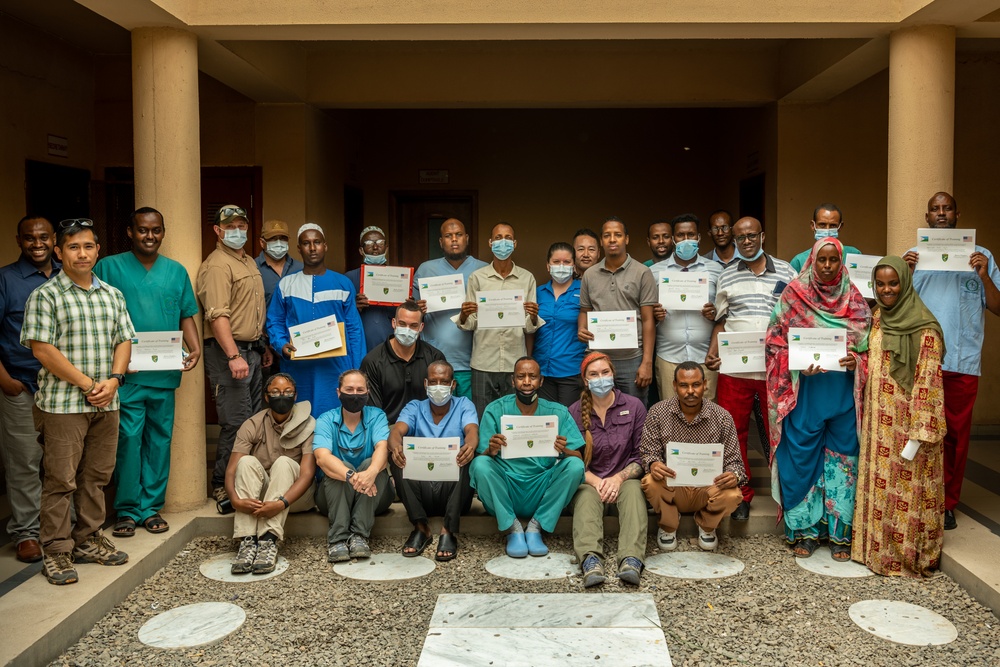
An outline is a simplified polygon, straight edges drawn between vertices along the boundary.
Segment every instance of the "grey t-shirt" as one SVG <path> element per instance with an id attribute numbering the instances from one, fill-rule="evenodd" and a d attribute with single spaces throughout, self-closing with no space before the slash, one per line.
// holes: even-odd
<path id="1" fill-rule="evenodd" d="M 603 259 L 585 272 L 581 280 L 580 304 L 582 310 L 593 311 L 619 311 L 632 310 L 636 312 L 636 323 L 638 335 L 638 349 L 601 350 L 612 359 L 633 359 L 642 355 L 643 334 L 642 329 L 641 306 L 653 306 L 658 303 L 658 292 L 655 279 L 650 269 L 628 255 L 623 265 L 613 272 L 606 268 L 606 259 Z"/>

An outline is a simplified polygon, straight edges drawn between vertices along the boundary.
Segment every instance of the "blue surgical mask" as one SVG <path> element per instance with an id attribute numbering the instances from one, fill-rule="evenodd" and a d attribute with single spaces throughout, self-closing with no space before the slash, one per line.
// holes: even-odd
<path id="1" fill-rule="evenodd" d="M 223 244 L 232 249 L 237 250 L 241 249 L 246 244 L 247 238 L 247 230 L 243 229 L 232 229 L 228 230 L 224 230 L 224 234 L 222 240 Z"/>
<path id="2" fill-rule="evenodd" d="M 503 261 L 510 257 L 514 250 L 514 241 L 509 239 L 500 239 L 492 242 L 491 247 L 492 252 L 497 259 Z"/>
<path id="3" fill-rule="evenodd" d="M 394 330 L 394 336 L 398 343 L 406 347 L 413 345 L 419 336 L 419 332 L 409 328 L 410 327 L 396 327 Z"/>
<path id="4" fill-rule="evenodd" d="M 814 229 L 814 239 L 818 241 L 819 240 L 827 238 L 838 238 L 839 228 L 829 228 L 827 229 Z"/>
<path id="5" fill-rule="evenodd" d="M 371 265 L 382 265 L 386 264 L 387 258 L 386 253 L 382 253 L 384 254 L 376 255 L 364 254 L 364 263 Z"/>
<path id="6" fill-rule="evenodd" d="M 452 392 L 452 387 L 449 385 L 430 385 L 426 387 L 427 395 L 432 404 L 439 407 L 446 405 L 451 400 Z"/>
<path id="7" fill-rule="evenodd" d="M 588 387 L 592 394 L 600 398 L 609 394 L 614 389 L 614 378 L 611 376 L 604 376 L 596 378 L 592 378 L 588 380 Z"/>
<path id="8" fill-rule="evenodd" d="M 699 243 L 695 240 L 687 239 L 674 244 L 674 253 L 679 260 L 688 261 L 696 257 L 699 249 Z"/>
<path id="9" fill-rule="evenodd" d="M 288 241 L 276 240 L 274 241 L 268 241 L 266 245 L 266 252 L 273 260 L 280 260 L 286 256 L 288 249 Z"/>
<path id="10" fill-rule="evenodd" d="M 548 270 L 554 282 L 561 284 L 565 283 L 571 279 L 573 275 L 573 266 L 569 265 L 549 265 Z"/>
<path id="11" fill-rule="evenodd" d="M 757 259 L 764 253 L 762 245 L 758 250 L 753 257 L 746 257 L 741 254 L 738 245 L 736 247 L 735 254 L 737 257 L 747 263 L 753 262 Z"/>

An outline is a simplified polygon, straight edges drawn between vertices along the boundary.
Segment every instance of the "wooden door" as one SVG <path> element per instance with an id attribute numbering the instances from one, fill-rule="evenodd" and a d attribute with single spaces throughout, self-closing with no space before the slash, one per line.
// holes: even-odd
<path id="1" fill-rule="evenodd" d="M 454 218 L 463 221 L 470 236 L 469 246 L 470 252 L 475 252 L 478 227 L 478 196 L 476 191 L 394 191 L 390 193 L 389 212 L 389 261 L 397 265 L 417 267 L 423 261 L 442 257 L 443 253 L 439 244 L 440 228 L 445 219 Z"/>

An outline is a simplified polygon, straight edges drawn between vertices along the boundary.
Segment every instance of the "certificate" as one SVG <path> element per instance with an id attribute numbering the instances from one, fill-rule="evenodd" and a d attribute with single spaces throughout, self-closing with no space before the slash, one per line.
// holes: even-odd
<path id="1" fill-rule="evenodd" d="M 481 329 L 490 328 L 520 328 L 525 326 L 524 295 L 523 290 L 497 290 L 495 291 L 479 291 L 475 292 L 477 307 L 477 327 Z"/>
<path id="2" fill-rule="evenodd" d="M 718 443 L 704 444 L 673 442 L 668 442 L 665 447 L 666 466 L 675 472 L 676 477 L 672 480 L 668 479 L 667 484 L 672 487 L 708 487 L 723 472 L 724 450 L 723 445 Z"/>
<path id="3" fill-rule="evenodd" d="M 845 256 L 848 272 L 852 282 L 864 298 L 869 299 L 874 299 L 872 272 L 882 257 L 870 255 L 856 254 L 851 253 Z"/>
<path id="4" fill-rule="evenodd" d="M 847 355 L 846 343 L 847 335 L 847 330 L 843 328 L 789 328 L 788 334 L 789 356 L 789 370 L 802 370 L 807 368 L 811 365 L 817 365 L 828 371 L 836 371 L 845 372 L 846 368 L 839 365 L 839 360 Z"/>
<path id="5" fill-rule="evenodd" d="M 362 265 L 360 270 L 361 280 L 361 293 L 367 296 L 371 305 L 398 305 L 409 299 L 412 293 L 412 280 L 413 268 L 376 265 Z"/>
<path id="6" fill-rule="evenodd" d="M 765 372 L 765 340 L 766 332 L 720 332 L 718 336 L 718 351 L 721 362 L 720 372 L 729 375 L 740 373 Z"/>
<path id="7" fill-rule="evenodd" d="M 587 313 L 588 330 L 595 336 L 589 345 L 590 349 L 596 350 L 619 349 L 638 349 L 638 319 L 636 311 L 592 311 Z"/>
<path id="8" fill-rule="evenodd" d="M 128 371 L 148 371 L 181 370 L 183 366 L 182 331 L 171 331 L 169 332 L 137 332 L 135 337 L 131 339 L 131 357 L 128 367 Z"/>
<path id="9" fill-rule="evenodd" d="M 915 269 L 933 271 L 975 271 L 969 264 L 971 255 L 976 251 L 975 244 L 976 233 L 974 229 L 920 228 L 917 232 L 917 250 L 919 258 Z"/>
<path id="10" fill-rule="evenodd" d="M 506 446 L 501 448 L 501 456 L 505 459 L 510 459 L 530 457 L 554 457 L 559 456 L 554 446 L 558 433 L 558 416 L 540 416 L 502 415 L 501 420 L 501 434 L 505 436 Z"/>
<path id="11" fill-rule="evenodd" d="M 465 282 L 462 274 L 451 274 L 451 275 L 423 278 L 418 280 L 420 299 L 426 301 L 426 309 L 427 313 L 458 309 L 465 300 Z"/>
<path id="12" fill-rule="evenodd" d="M 306 358 L 333 351 L 344 346 L 340 328 L 335 315 L 326 317 L 289 327 L 290 342 L 297 349 L 293 358 Z"/>
<path id="13" fill-rule="evenodd" d="M 460 470 L 456 460 L 460 447 L 458 438 L 437 438 L 403 437 L 403 452 L 406 458 L 406 464 L 402 471 L 403 478 L 422 481 L 459 482 Z"/>
<path id="14" fill-rule="evenodd" d="M 705 272 L 687 272 L 668 270 L 658 274 L 659 301 L 666 310 L 692 310 L 701 311 L 704 305 L 709 302 L 709 275 Z"/>

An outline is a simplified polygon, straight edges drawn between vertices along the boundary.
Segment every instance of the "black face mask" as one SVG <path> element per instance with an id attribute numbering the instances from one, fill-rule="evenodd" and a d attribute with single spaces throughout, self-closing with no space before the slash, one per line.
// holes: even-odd
<path id="1" fill-rule="evenodd" d="M 347 394 L 341 393 L 340 399 L 343 409 L 348 412 L 355 413 L 359 413 L 367 405 L 369 396 L 367 393 L 361 394 Z"/>
<path id="2" fill-rule="evenodd" d="M 276 414 L 286 414 L 290 412 L 295 402 L 295 396 L 280 396 L 278 397 L 268 397 L 268 405 Z"/>
<path id="3" fill-rule="evenodd" d="M 515 394 L 518 402 L 524 405 L 528 406 L 534 403 L 537 399 L 537 391 L 528 392 L 524 392 L 520 390 L 516 389 Z"/>

